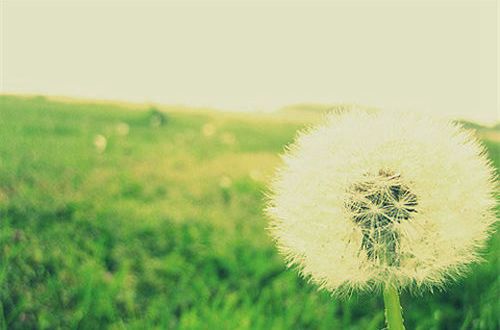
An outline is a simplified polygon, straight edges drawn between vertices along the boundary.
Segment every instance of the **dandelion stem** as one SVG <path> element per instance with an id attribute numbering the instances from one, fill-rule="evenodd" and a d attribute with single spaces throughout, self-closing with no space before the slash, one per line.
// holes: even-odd
<path id="1" fill-rule="evenodd" d="M 402 309 L 400 304 L 399 295 L 396 287 L 390 284 L 386 284 L 383 291 L 383 295 L 385 307 L 385 314 L 387 325 L 389 330 L 405 330 L 402 316 Z"/>

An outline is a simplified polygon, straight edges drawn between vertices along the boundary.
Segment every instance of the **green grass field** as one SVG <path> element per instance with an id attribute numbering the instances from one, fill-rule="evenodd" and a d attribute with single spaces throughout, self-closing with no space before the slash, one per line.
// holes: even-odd
<path id="1" fill-rule="evenodd" d="M 41 97 L 15 97 L 0 95 L 0 327 L 12 329 L 380 329 L 384 327 L 383 304 L 380 294 L 367 293 L 356 295 L 345 301 L 333 298 L 297 276 L 295 271 L 287 270 L 265 229 L 267 223 L 262 211 L 266 183 L 279 161 L 278 155 L 306 122 L 284 116 L 237 115 L 177 108 L 161 108 L 162 112 L 142 106 L 52 100 Z M 497 232 L 484 252 L 486 262 L 474 266 L 468 276 L 456 283 L 450 283 L 444 292 L 415 296 L 403 291 L 402 301 L 407 329 L 500 329 L 500 303 L 500 236 Z M 496 166 L 500 168 L 500 130 L 470 125 L 484 141 Z"/>

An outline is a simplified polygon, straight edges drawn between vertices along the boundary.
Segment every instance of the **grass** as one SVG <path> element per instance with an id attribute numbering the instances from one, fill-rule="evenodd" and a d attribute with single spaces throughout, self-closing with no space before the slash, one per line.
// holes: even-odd
<path id="1" fill-rule="evenodd" d="M 334 299 L 297 276 L 296 272 L 287 270 L 265 230 L 266 224 L 262 211 L 266 182 L 279 161 L 277 155 L 304 124 L 276 116 L 236 115 L 176 108 L 154 109 L 142 106 L 56 101 L 40 97 L 17 97 L 0 95 L 0 327 L 12 329 L 98 329 L 379 329 L 384 327 L 382 294 L 364 293 L 345 301 Z M 474 266 L 466 278 L 448 286 L 446 291 L 423 296 L 401 295 L 407 329 L 499 329 L 500 323 L 499 234 L 491 239 L 484 255 L 487 262 Z M 500 168 L 499 130 L 474 126 L 487 145 L 492 161 Z"/>

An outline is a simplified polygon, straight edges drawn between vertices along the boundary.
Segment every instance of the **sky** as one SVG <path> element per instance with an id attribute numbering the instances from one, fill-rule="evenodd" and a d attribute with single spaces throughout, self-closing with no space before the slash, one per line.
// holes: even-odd
<path id="1" fill-rule="evenodd" d="M 0 0 L 1 18 L 1 55 L 0 88 L 2 93 L 29 93 L 209 107 L 238 111 L 271 111 L 287 105 L 301 103 L 353 103 L 382 108 L 430 113 L 440 116 L 491 122 L 500 120 L 497 98 L 498 12 L 496 1 L 468 0 L 321 1 L 256 1 L 156 1 L 80 0 L 50 1 Z"/>

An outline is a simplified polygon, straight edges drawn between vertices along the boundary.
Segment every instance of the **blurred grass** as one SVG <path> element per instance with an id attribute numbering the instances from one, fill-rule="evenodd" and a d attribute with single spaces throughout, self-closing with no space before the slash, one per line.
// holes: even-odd
<path id="1" fill-rule="evenodd" d="M 0 303 L 0 326 L 16 329 L 99 328 L 124 329 L 379 329 L 384 327 L 381 296 L 369 293 L 357 295 L 346 301 L 334 299 L 299 278 L 295 271 L 287 271 L 265 230 L 266 222 L 262 212 L 265 184 L 279 160 L 277 155 L 304 124 L 284 117 L 237 115 L 172 108 L 161 109 L 100 103 L 64 102 L 38 97 L 0 96 Z M 498 329 L 500 325 L 499 233 L 494 235 L 485 254 L 487 262 L 474 266 L 467 278 L 448 286 L 447 291 L 417 297 L 404 293 L 402 297 L 407 329 Z M 488 147 L 492 161 L 500 168 L 500 130 L 473 126 Z"/>

